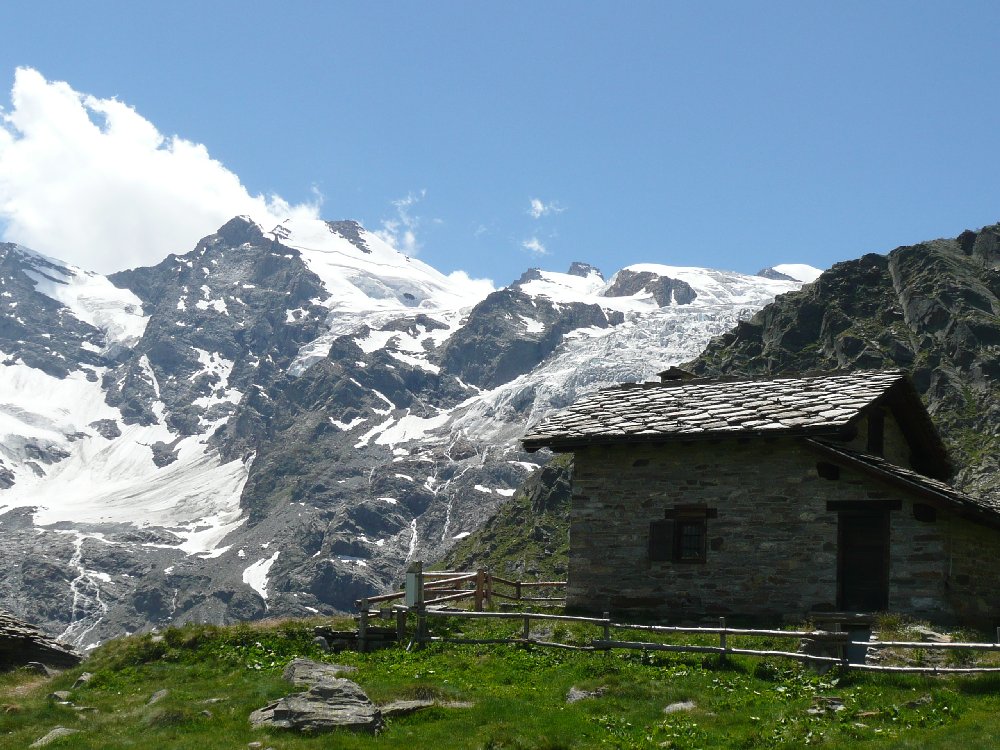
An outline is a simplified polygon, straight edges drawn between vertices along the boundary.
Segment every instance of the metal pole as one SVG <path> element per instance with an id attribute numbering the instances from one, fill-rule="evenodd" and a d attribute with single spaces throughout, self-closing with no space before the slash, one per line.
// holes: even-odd
<path id="1" fill-rule="evenodd" d="M 727 648 L 726 617 L 719 617 L 719 625 L 721 630 L 720 635 L 720 647 L 723 651 L 720 655 L 720 662 L 725 663 L 727 658 L 726 652 Z"/>

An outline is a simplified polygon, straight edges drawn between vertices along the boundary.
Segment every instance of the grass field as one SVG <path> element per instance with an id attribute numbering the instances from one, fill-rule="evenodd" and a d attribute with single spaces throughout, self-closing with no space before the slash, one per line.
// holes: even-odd
<path id="1" fill-rule="evenodd" d="M 0 748 L 25 748 L 57 725 L 82 731 L 49 744 L 49 748 L 244 748 L 256 741 L 264 748 L 571 748 L 960 748 L 970 750 L 1000 747 L 1000 677 L 933 678 L 852 673 L 818 675 L 791 662 L 733 658 L 721 666 L 714 657 L 636 652 L 586 653 L 508 646 L 433 646 L 417 652 L 396 648 L 370 653 L 321 654 L 312 643 L 312 623 L 293 622 L 234 627 L 192 626 L 108 642 L 80 667 L 48 680 L 23 671 L 0 675 Z M 290 659 L 299 655 L 358 667 L 352 676 L 378 704 L 399 698 L 430 698 L 473 703 L 469 708 L 436 707 L 413 715 L 391 719 L 377 738 L 340 732 L 318 736 L 251 729 L 247 716 L 269 701 L 298 690 L 281 681 L 281 670 Z M 46 697 L 55 690 L 71 690 L 74 706 L 62 706 Z M 601 694 L 571 703 L 565 700 L 571 687 Z M 71 686 L 84 670 L 93 674 L 89 683 L 74 690 Z M 146 705 L 153 693 L 166 688 L 168 695 L 152 705 Z M 669 714 L 663 709 L 679 702 L 688 705 Z M 572 631 L 553 634 L 572 641 Z M 500 626 L 482 625 L 477 635 Z"/>

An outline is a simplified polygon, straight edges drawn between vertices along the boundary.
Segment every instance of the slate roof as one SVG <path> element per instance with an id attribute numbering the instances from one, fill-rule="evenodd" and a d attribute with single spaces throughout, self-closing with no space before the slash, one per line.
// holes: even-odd
<path id="1" fill-rule="evenodd" d="M 544 447 L 567 450 L 583 445 L 626 442 L 679 440 L 701 438 L 755 436 L 772 434 L 817 435 L 837 433 L 859 417 L 864 408 L 885 397 L 894 389 L 907 390 L 910 397 L 919 401 L 905 372 L 896 370 L 760 380 L 698 380 L 624 385 L 596 392 L 536 425 L 522 440 L 525 450 L 532 451 Z"/>
<path id="2" fill-rule="evenodd" d="M 845 464 L 882 478 L 896 485 L 930 498 L 943 501 L 958 510 L 978 517 L 984 513 L 990 517 L 994 525 L 1000 525 L 1000 501 L 968 495 L 946 483 L 923 475 L 907 468 L 895 465 L 880 457 L 855 451 L 823 441 L 808 438 L 806 442 L 837 463 Z"/>

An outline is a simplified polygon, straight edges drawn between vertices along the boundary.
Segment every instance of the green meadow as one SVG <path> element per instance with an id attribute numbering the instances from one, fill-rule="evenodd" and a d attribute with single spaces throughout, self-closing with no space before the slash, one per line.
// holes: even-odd
<path id="1" fill-rule="evenodd" d="M 720 663 L 716 656 L 630 651 L 589 653 L 539 647 L 431 645 L 419 651 L 396 647 L 369 653 L 323 653 L 312 643 L 314 620 L 229 627 L 190 626 L 114 640 L 99 648 L 79 667 L 48 679 L 23 670 L 0 676 L 0 748 L 25 748 L 58 725 L 81 731 L 48 744 L 49 748 L 170 748 L 194 750 L 255 747 L 268 748 L 481 748 L 485 749 L 628 748 L 966 748 L 1000 748 L 1000 677 L 933 677 L 828 672 L 822 676 L 791 661 L 740 657 Z M 358 667 L 351 676 L 377 704 L 410 697 L 468 704 L 464 707 L 437 706 L 408 716 L 390 718 L 377 737 L 340 732 L 311 736 L 284 730 L 252 729 L 247 716 L 268 702 L 298 690 L 281 680 L 282 668 L 297 655 Z M 464 636 L 495 637 L 505 634 L 503 623 L 462 625 Z M 546 637 L 572 643 L 589 635 L 559 624 Z M 61 705 L 47 696 L 68 689 L 72 705 Z M 571 687 L 590 696 L 568 703 Z M 93 675 L 84 686 L 72 687 L 83 671 Z M 149 697 L 163 689 L 167 695 L 150 706 Z"/>

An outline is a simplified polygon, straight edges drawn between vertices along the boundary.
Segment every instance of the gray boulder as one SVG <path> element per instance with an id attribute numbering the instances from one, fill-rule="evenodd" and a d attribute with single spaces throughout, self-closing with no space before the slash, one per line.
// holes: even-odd
<path id="1" fill-rule="evenodd" d="M 304 692 L 290 695 L 273 702 L 251 714 L 250 721 L 255 728 L 274 727 L 296 730 L 309 733 L 330 731 L 339 727 L 359 732 L 376 733 L 382 726 L 382 714 L 357 684 L 347 679 L 327 679 Z"/>
<path id="2" fill-rule="evenodd" d="M 296 658 L 287 665 L 283 673 L 283 679 L 295 685 L 311 686 L 326 681 L 335 681 L 340 675 L 356 671 L 356 667 L 352 666 L 322 663 L 303 658 Z"/>

